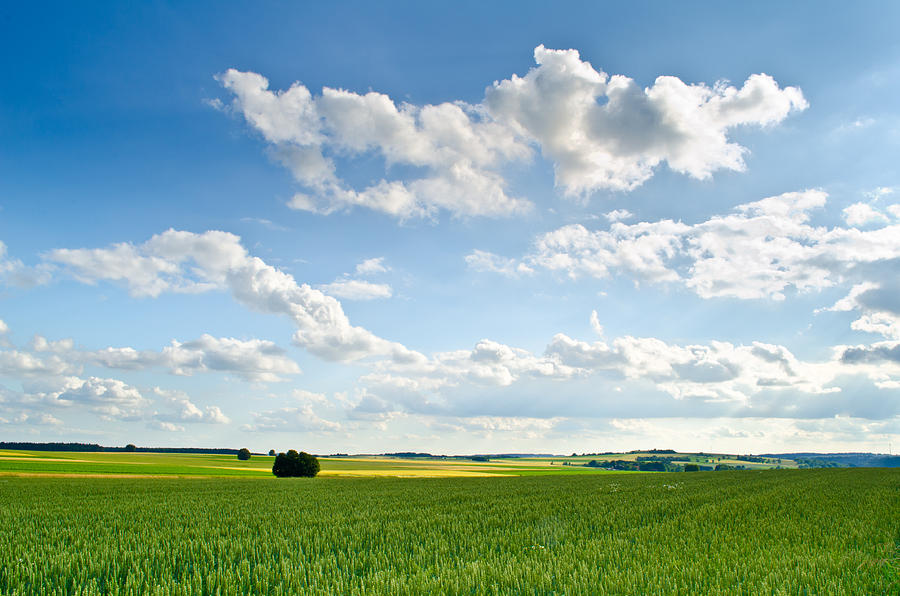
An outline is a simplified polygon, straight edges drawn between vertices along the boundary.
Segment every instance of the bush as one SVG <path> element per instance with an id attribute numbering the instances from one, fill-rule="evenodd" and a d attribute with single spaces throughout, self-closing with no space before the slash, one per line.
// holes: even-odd
<path id="1" fill-rule="evenodd" d="M 280 453 L 276 456 L 272 471 L 278 477 L 315 477 L 319 471 L 320 467 L 317 457 L 303 451 L 299 453 L 295 450 L 290 450 L 286 453 Z"/>
<path id="2" fill-rule="evenodd" d="M 241 448 L 238 453 L 237 456 L 238 460 L 240 460 L 245 461 L 250 459 L 251 457 L 251 452 L 246 448 Z"/>

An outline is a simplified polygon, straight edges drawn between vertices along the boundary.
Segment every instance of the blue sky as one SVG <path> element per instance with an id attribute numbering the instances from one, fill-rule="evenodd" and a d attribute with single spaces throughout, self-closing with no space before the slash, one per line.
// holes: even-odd
<path id="1" fill-rule="evenodd" d="M 277 3 L 106 4 L 7 6 L 0 11 L 0 242 L 0 437 L 17 440 L 304 449 L 311 451 L 584 452 L 651 447 L 742 452 L 794 450 L 886 450 L 900 432 L 900 214 L 897 7 L 894 3 L 454 3 Z"/>

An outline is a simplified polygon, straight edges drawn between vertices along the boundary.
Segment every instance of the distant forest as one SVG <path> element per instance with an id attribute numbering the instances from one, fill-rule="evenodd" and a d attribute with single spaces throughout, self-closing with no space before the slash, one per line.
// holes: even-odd
<path id="1" fill-rule="evenodd" d="M 900 456 L 894 455 L 867 453 L 805 453 L 798 453 L 763 454 L 765 457 L 791 459 L 797 461 L 801 467 L 884 467 L 889 468 L 900 467 Z"/>
<path id="2" fill-rule="evenodd" d="M 44 443 L 22 442 L 0 442 L 0 449 L 15 450 L 46 451 L 52 451 L 63 452 L 67 451 L 78 452 L 139 452 L 172 453 L 218 454 L 233 455 L 238 454 L 239 449 L 219 448 L 159 447 L 110 447 L 86 443 Z"/>

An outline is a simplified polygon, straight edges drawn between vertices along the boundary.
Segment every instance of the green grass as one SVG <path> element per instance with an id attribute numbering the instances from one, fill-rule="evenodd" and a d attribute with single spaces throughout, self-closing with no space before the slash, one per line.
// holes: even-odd
<path id="1" fill-rule="evenodd" d="M 247 461 L 240 461 L 234 456 L 225 455 L 140 453 L 7 451 L 0 453 L 0 474 L 78 474 L 212 476 L 265 476 L 264 471 L 270 474 L 274 457 L 256 456 Z"/>
<path id="2" fill-rule="evenodd" d="M 826 470 L 432 479 L 348 478 L 257 480 L 242 478 L 0 478 L 0 592 L 4 594 L 429 594 L 897 594 L 900 496 L 900 470 L 832 469 Z"/>

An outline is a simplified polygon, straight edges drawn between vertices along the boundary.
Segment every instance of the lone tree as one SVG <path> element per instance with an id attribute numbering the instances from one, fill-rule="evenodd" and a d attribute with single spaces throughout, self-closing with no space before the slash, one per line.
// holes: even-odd
<path id="1" fill-rule="evenodd" d="M 318 460 L 315 456 L 305 452 L 298 452 L 292 449 L 285 453 L 279 453 L 276 457 L 273 466 L 272 473 L 278 477 L 315 477 L 319 471 L 320 467 Z"/>
<path id="2" fill-rule="evenodd" d="M 275 456 L 276 454 L 275 450 L 274 449 L 270 449 L 268 453 L 269 456 Z"/>
<path id="3" fill-rule="evenodd" d="M 136 447 L 134 444 L 130 444 L 130 443 L 126 445 L 124 449 L 127 452 L 132 452 L 136 451 Z"/>
<path id="4" fill-rule="evenodd" d="M 245 461 L 250 459 L 251 457 L 251 453 L 248 448 L 241 448 L 238 452 L 237 456 L 238 460 L 240 460 Z"/>

